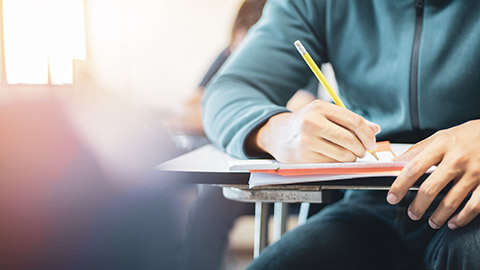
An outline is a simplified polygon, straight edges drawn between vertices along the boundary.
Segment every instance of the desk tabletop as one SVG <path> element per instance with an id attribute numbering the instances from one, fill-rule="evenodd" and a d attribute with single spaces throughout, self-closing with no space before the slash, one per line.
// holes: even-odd
<path id="1" fill-rule="evenodd" d="M 216 173 L 231 173 L 229 169 L 231 160 L 236 160 L 211 144 L 208 144 L 197 149 L 165 162 L 156 166 L 156 168 L 163 171 L 184 172 L 193 172 Z"/>
<path id="2" fill-rule="evenodd" d="M 157 170 L 179 172 L 193 172 L 216 173 L 234 173 L 229 168 L 237 159 L 232 157 L 216 147 L 212 144 L 208 144 L 190 152 L 160 164 L 156 166 Z M 397 156 L 407 150 L 412 144 L 391 144 L 392 149 Z M 243 172 L 248 173 L 248 170 Z"/>
<path id="3" fill-rule="evenodd" d="M 174 179 L 174 182 L 204 184 L 247 185 L 249 180 L 250 172 L 231 172 L 229 168 L 230 166 L 230 162 L 235 159 L 224 152 L 220 150 L 211 144 L 209 144 L 170 160 L 156 166 L 156 170 L 160 170 L 163 179 Z"/>
<path id="4" fill-rule="evenodd" d="M 208 184 L 229 185 L 248 185 L 249 176 L 249 172 L 233 172 L 229 170 L 230 164 L 236 159 L 210 144 L 160 164 L 155 167 L 159 170 L 165 179 L 173 179 L 177 182 L 188 183 Z M 383 189 L 388 188 L 394 179 L 394 177 L 379 177 L 377 178 L 364 178 L 341 180 L 318 183 L 309 183 L 305 185 L 313 185 L 322 186 L 326 189 L 342 189 L 342 187 L 348 188 L 373 189 Z M 399 154 L 406 150 L 411 145 L 405 144 L 392 144 L 392 148 L 395 153 Z"/>

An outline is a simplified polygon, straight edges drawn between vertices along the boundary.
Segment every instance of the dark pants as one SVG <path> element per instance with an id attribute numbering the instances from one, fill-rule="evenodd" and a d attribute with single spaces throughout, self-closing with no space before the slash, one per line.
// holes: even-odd
<path id="1" fill-rule="evenodd" d="M 322 211 L 308 220 L 305 224 L 285 234 L 281 239 L 264 250 L 259 257 L 250 264 L 248 269 L 432 269 L 478 269 L 480 265 L 480 221 L 478 217 L 467 226 L 453 231 L 444 226 L 438 230 L 431 229 L 428 225 L 428 217 L 433 213 L 434 207 L 430 208 L 422 220 L 418 221 L 413 221 L 409 219 L 406 212 L 409 204 L 414 196 L 414 192 L 408 193 L 405 199 L 397 206 L 391 206 L 385 201 L 386 191 L 348 191 L 342 200 L 327 207 Z M 433 205 L 438 205 L 438 198 Z"/>

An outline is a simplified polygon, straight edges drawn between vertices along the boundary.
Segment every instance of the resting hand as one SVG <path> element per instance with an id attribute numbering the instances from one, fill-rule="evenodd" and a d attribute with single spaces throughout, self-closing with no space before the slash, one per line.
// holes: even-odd
<path id="1" fill-rule="evenodd" d="M 301 110 L 290 113 L 284 113 L 273 116 L 250 138 L 254 145 L 260 150 L 270 154 L 279 161 L 285 163 L 346 162 L 353 161 L 365 155 L 367 150 L 375 150 L 375 134 L 380 131 L 380 127 L 368 121 L 356 114 L 339 106 L 319 100 L 315 100 Z"/>
<path id="2" fill-rule="evenodd" d="M 387 196 L 387 201 L 393 204 L 398 203 L 404 196 L 408 190 L 416 181 L 421 176 L 433 165 L 438 165 L 437 169 L 422 183 L 416 196 L 409 207 L 408 214 L 412 220 L 417 220 L 421 218 L 434 199 L 444 187 L 450 183 L 454 184 L 445 196 L 430 218 L 429 223 L 432 228 L 439 229 L 454 213 L 471 191 L 472 195 L 463 209 L 449 220 L 448 227 L 454 229 L 464 226 L 474 219 L 480 212 L 480 120 L 475 120 L 452 128 L 440 131 L 423 141 L 415 145 L 405 153 L 395 160 L 400 161 L 409 161 L 392 185 Z"/>

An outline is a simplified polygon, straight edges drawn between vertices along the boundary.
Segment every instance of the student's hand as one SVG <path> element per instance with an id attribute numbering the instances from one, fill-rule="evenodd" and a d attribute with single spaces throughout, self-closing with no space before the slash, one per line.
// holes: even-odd
<path id="1" fill-rule="evenodd" d="M 380 127 L 368 121 L 356 114 L 339 106 L 319 100 L 315 100 L 301 110 L 291 113 L 284 113 L 273 116 L 250 138 L 259 150 L 270 154 L 279 161 L 285 163 L 345 162 L 355 161 L 357 157 L 363 157 L 367 150 L 374 150 L 376 140 L 374 135 L 380 131 Z"/>
<path id="2" fill-rule="evenodd" d="M 464 226 L 474 219 L 480 212 L 480 120 L 475 120 L 452 128 L 440 131 L 423 141 L 415 145 L 405 153 L 395 160 L 400 161 L 410 161 L 392 185 L 387 196 L 387 201 L 392 204 L 398 203 L 404 196 L 408 190 L 416 181 L 421 176 L 433 165 L 438 165 L 437 169 L 422 183 L 415 198 L 409 207 L 408 214 L 412 220 L 417 220 L 421 218 L 434 199 L 447 184 L 453 183 L 452 187 L 445 196 L 430 218 L 429 223 L 432 228 L 437 229 L 443 225 L 454 213 L 467 196 L 472 192 L 471 197 L 461 211 L 449 220 L 448 227 L 454 229 Z"/>

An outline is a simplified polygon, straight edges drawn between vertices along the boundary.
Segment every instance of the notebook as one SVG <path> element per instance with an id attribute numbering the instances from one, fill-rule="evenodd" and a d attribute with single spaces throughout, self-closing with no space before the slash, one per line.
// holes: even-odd
<path id="1" fill-rule="evenodd" d="M 314 163 L 292 164 L 286 164 L 267 159 L 239 160 L 232 161 L 230 168 L 231 171 L 247 171 L 251 172 L 249 183 L 250 187 L 264 185 L 285 184 L 326 181 L 371 177 L 397 176 L 406 164 L 406 162 L 396 162 L 392 161 L 396 155 L 400 154 L 407 150 L 411 145 L 409 144 L 391 144 L 387 141 L 382 142 L 378 142 L 375 151 L 379 160 L 376 160 L 371 154 L 367 154 L 364 158 L 358 158 L 356 162 L 340 163 Z M 428 171 L 430 172 L 435 168 L 432 168 Z"/>

